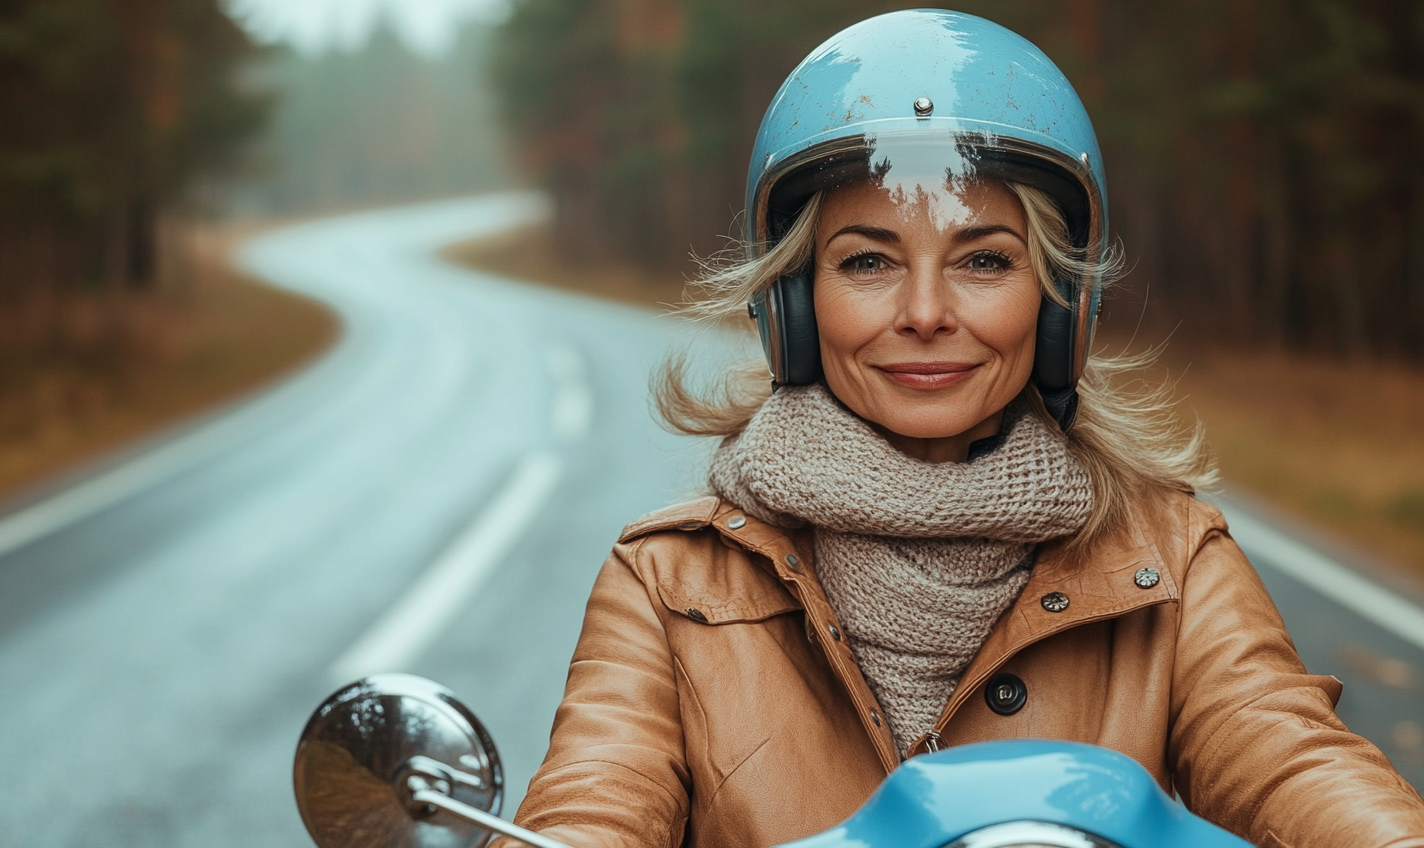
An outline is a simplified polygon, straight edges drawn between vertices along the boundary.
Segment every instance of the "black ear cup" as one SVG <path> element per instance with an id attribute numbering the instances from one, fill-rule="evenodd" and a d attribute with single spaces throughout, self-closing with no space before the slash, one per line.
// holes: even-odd
<path id="1" fill-rule="evenodd" d="M 1076 308 L 1066 308 L 1046 296 L 1042 298 L 1038 315 L 1033 379 L 1048 410 L 1058 422 L 1064 433 L 1068 430 L 1076 414 L 1078 402 L 1075 375 L 1076 370 L 1077 324 L 1076 305 L 1078 301 L 1077 286 L 1067 281 L 1060 279 L 1055 281 L 1056 288 L 1068 303 L 1074 304 Z"/>
<path id="2" fill-rule="evenodd" d="M 812 270 L 806 269 L 795 274 L 780 277 L 767 289 L 756 297 L 749 306 L 752 316 L 756 320 L 761 341 L 775 383 L 779 385 L 806 385 L 814 382 L 822 376 L 818 333 L 815 319 Z"/>

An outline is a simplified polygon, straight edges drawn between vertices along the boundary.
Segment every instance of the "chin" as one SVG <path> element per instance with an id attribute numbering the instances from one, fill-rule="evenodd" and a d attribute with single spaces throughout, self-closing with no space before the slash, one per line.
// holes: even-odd
<path id="1" fill-rule="evenodd" d="M 970 420 L 956 417 L 952 418 L 936 414 L 931 411 L 924 414 L 900 418 L 881 424 L 887 429 L 905 438 L 920 439 L 938 439 L 951 438 L 962 435 L 977 426 L 982 419 Z"/>

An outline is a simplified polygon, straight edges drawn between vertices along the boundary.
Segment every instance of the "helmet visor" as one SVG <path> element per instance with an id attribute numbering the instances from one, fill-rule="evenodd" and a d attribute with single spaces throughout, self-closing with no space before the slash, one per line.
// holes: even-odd
<path id="1" fill-rule="evenodd" d="M 757 235 L 763 246 L 781 240 L 809 198 L 818 191 L 831 191 L 855 184 L 875 186 L 907 218 L 928 218 L 939 230 L 964 224 L 971 215 L 968 197 L 983 181 L 1018 182 L 1044 191 L 1062 209 L 1072 243 L 1093 253 L 1100 235 L 1098 216 L 1089 197 L 1096 187 L 1083 177 L 1087 170 L 1056 152 L 977 132 L 946 132 L 947 127 L 938 127 L 936 132 L 891 132 L 869 133 L 817 146 L 788 161 L 781 177 L 768 182 L 763 216 L 765 230 Z"/>

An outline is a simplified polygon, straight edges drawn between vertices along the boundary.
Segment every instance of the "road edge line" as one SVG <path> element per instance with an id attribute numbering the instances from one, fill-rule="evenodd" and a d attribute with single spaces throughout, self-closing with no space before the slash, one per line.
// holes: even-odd
<path id="1" fill-rule="evenodd" d="M 1260 555 L 1252 562 L 1266 565 L 1286 574 L 1399 638 L 1424 651 L 1424 610 L 1403 597 L 1286 535 L 1239 509 L 1217 503 L 1227 517 L 1232 536 L 1244 547 L 1256 551 Z"/>

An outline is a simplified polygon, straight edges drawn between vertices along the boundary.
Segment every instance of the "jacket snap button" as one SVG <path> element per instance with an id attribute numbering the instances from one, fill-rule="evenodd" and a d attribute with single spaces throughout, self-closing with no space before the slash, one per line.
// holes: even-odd
<path id="1" fill-rule="evenodd" d="M 708 623 L 708 620 L 704 613 L 695 608 L 688 608 L 686 612 L 689 618 L 701 623 Z"/>
<path id="2" fill-rule="evenodd" d="M 1135 573 L 1134 577 L 1134 581 L 1137 586 L 1144 589 L 1155 587 L 1159 583 L 1160 577 L 1159 573 L 1156 569 L 1150 568 L 1142 568 Z"/>
<path id="3" fill-rule="evenodd" d="M 870 716 L 872 721 L 877 728 L 882 727 L 882 719 L 877 711 L 871 711 Z"/>
<path id="4" fill-rule="evenodd" d="M 1069 598 L 1064 594 L 1056 591 L 1045 594 L 1041 599 L 1041 604 L 1044 609 L 1050 612 L 1056 613 L 1061 612 L 1068 608 L 1069 604 Z"/>
<path id="5" fill-rule="evenodd" d="M 1027 689 L 1025 683 L 1018 676 L 1008 673 L 1000 673 L 991 679 L 985 689 L 985 699 L 990 709 L 997 714 L 1004 716 L 1013 715 L 1022 709 L 1027 699 Z"/>
<path id="6" fill-rule="evenodd" d="M 835 641 L 841 641 L 842 637 L 841 631 L 833 624 L 828 626 L 829 633 Z"/>
<path id="7" fill-rule="evenodd" d="M 742 528 L 746 523 L 746 517 L 738 515 L 728 520 L 727 525 L 729 528 L 734 530 Z"/>
<path id="8" fill-rule="evenodd" d="M 799 571 L 799 558 L 793 554 L 788 554 L 785 558 L 786 562 L 791 569 Z"/>

